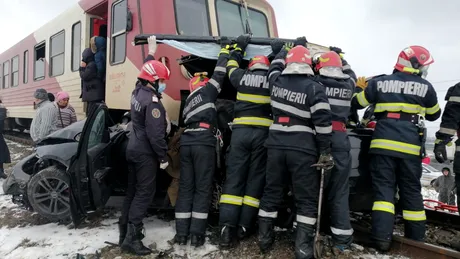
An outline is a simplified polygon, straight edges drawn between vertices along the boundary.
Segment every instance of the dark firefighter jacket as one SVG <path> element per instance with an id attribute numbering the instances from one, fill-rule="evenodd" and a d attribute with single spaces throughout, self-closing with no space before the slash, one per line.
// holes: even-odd
<path id="1" fill-rule="evenodd" d="M 331 143 L 332 125 L 331 126 L 332 117 L 330 108 L 324 87 L 313 80 L 314 77 L 303 75 L 281 74 L 285 67 L 285 59 L 288 50 L 282 49 L 272 62 L 269 69 L 269 84 L 271 95 L 272 112 L 274 117 L 274 121 L 270 128 L 269 136 L 266 142 L 266 147 L 301 151 L 311 155 L 318 155 L 318 152 L 330 152 Z"/>
<path id="2" fill-rule="evenodd" d="M 134 151 L 149 154 L 154 154 L 160 162 L 165 162 L 167 159 L 167 144 L 165 139 L 166 129 L 166 121 L 165 110 L 161 102 L 161 94 L 157 93 L 153 88 L 143 86 L 139 81 L 132 93 L 131 100 L 131 109 L 132 129 L 127 149 L 129 151 Z M 144 61 L 153 60 L 153 56 L 149 55 Z"/>
<path id="3" fill-rule="evenodd" d="M 217 115 L 215 103 L 226 75 L 226 66 L 229 56 L 229 50 L 221 50 L 217 63 L 211 78 L 206 85 L 195 90 L 187 97 L 183 111 L 184 122 L 186 126 L 186 129 L 181 137 L 181 145 L 203 145 L 216 146 L 216 141 L 214 129 L 216 129 L 217 125 Z"/>
<path id="4" fill-rule="evenodd" d="M 433 186 L 437 192 L 439 192 L 438 200 L 444 203 L 451 204 L 455 204 L 455 199 L 456 189 L 455 178 L 452 174 L 449 168 L 444 168 L 441 170 L 448 170 L 448 173 L 449 172 L 447 176 L 442 175 L 440 176 L 434 181 Z"/>
<path id="5" fill-rule="evenodd" d="M 418 124 L 418 114 L 424 116 L 429 121 L 433 121 L 439 118 L 441 111 L 438 104 L 436 92 L 430 82 L 416 75 L 399 72 L 395 72 L 390 75 L 384 75 L 372 78 L 368 83 L 367 88 L 353 98 L 352 105 L 360 109 L 366 107 L 371 103 L 375 104 L 374 114 L 378 122 L 374 132 L 370 148 L 370 154 L 381 154 L 406 159 L 411 159 L 420 158 L 421 154 L 421 139 Z"/>
<path id="6" fill-rule="evenodd" d="M 267 78 L 267 71 L 261 69 L 250 71 L 239 68 L 239 64 L 243 58 L 243 53 L 239 50 L 233 51 L 227 64 L 227 71 L 230 81 L 237 91 L 237 98 L 234 109 L 234 114 L 233 127 L 240 127 L 246 125 L 262 127 L 269 127 L 272 123 L 270 100 L 270 93 Z"/>
<path id="7" fill-rule="evenodd" d="M 445 106 L 445 109 L 443 113 L 439 131 L 436 134 L 436 138 L 448 142 L 450 142 L 457 131 L 460 127 L 460 83 L 458 83 L 452 87 L 450 87 L 446 95 L 445 99 L 447 102 Z M 460 146 L 460 140 L 456 140 L 456 146 Z"/>
<path id="8" fill-rule="evenodd" d="M 350 151 L 350 144 L 346 128 L 347 120 L 350 112 L 351 102 L 355 88 L 354 82 L 350 79 L 338 79 L 330 78 L 319 75 L 314 80 L 325 86 L 325 90 L 330 106 L 332 114 L 332 151 Z"/>

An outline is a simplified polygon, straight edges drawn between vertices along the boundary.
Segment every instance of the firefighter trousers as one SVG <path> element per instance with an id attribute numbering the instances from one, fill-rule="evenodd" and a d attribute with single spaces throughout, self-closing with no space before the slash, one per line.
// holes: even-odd
<path id="1" fill-rule="evenodd" d="M 127 150 L 126 158 L 127 157 L 129 171 L 128 176 L 128 187 L 125 199 L 124 200 L 120 222 L 122 224 L 132 223 L 136 225 L 141 225 L 142 221 L 146 214 L 148 209 L 152 202 L 155 194 L 156 186 L 156 176 L 159 168 L 159 164 L 156 158 L 153 154 L 146 154 Z"/>
<path id="2" fill-rule="evenodd" d="M 426 218 L 421 191 L 421 184 L 420 180 L 422 172 L 421 159 L 415 159 L 411 160 L 376 154 L 371 159 L 371 170 L 372 184 L 374 192 L 374 202 L 372 210 L 372 238 L 377 242 L 383 244 L 391 242 L 394 223 L 395 209 L 394 202 L 396 185 L 398 186 L 401 205 L 403 212 L 403 218 L 405 221 L 405 237 L 418 241 L 423 241 L 425 234 L 425 226 Z"/>
<path id="3" fill-rule="evenodd" d="M 227 175 L 220 200 L 220 218 L 219 220 L 221 225 L 233 227 L 240 226 L 247 228 L 252 228 L 257 216 L 260 201 L 265 183 L 265 176 L 267 157 L 267 152 L 264 143 L 268 136 L 268 129 L 252 127 L 242 127 L 233 129 L 229 154 L 227 160 Z"/>
<path id="4" fill-rule="evenodd" d="M 331 171 L 326 174 L 325 187 L 326 204 L 330 213 L 332 238 L 335 245 L 344 245 L 349 246 L 352 242 L 352 238 L 353 230 L 351 226 L 349 214 L 349 177 L 351 169 L 351 157 L 350 152 L 333 152 L 332 153 L 334 159 L 335 165 Z"/>
<path id="5" fill-rule="evenodd" d="M 314 226 L 316 223 L 319 189 L 319 173 L 315 167 L 310 167 L 317 162 L 317 157 L 300 151 L 268 148 L 267 152 L 266 183 L 261 200 L 259 212 L 259 217 L 271 219 L 273 220 L 277 218 L 279 208 L 284 199 L 283 191 L 288 183 L 292 181 L 293 190 L 293 194 L 295 201 L 297 214 L 296 217 L 296 222 Z"/>
<path id="6" fill-rule="evenodd" d="M 191 233 L 197 235 L 204 235 L 206 230 L 208 214 L 212 196 L 212 184 L 216 161 L 216 151 L 215 147 L 202 145 L 189 145 L 180 147 L 180 161 L 181 165 L 180 169 L 179 190 L 178 197 L 175 208 L 176 227 L 176 231 L 179 236 L 187 236 Z"/>
<path id="7" fill-rule="evenodd" d="M 457 206 L 460 206 L 460 146 L 456 146 L 456 151 L 454 156 L 453 171 L 455 175 L 455 181 L 457 188 L 456 187 L 457 201 Z"/>

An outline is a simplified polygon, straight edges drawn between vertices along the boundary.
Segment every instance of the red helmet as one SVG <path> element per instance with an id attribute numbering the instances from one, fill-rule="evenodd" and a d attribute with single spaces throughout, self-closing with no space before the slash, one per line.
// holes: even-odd
<path id="1" fill-rule="evenodd" d="M 190 92 L 192 92 L 197 89 L 203 86 L 205 86 L 209 79 L 210 78 L 206 77 L 207 73 L 205 72 L 203 73 L 195 73 L 194 77 L 190 79 L 189 84 L 189 88 Z"/>
<path id="2" fill-rule="evenodd" d="M 302 46 L 298 45 L 300 46 L 296 46 L 290 50 L 289 51 L 286 57 L 286 64 L 295 63 L 303 63 L 307 64 L 311 66 L 312 65 L 312 61 L 311 57 L 310 52 L 306 47 Z"/>
<path id="3" fill-rule="evenodd" d="M 306 47 L 298 45 L 291 49 L 288 53 L 285 60 L 286 64 L 286 67 L 282 73 L 283 74 L 306 74 L 313 75 L 314 73 L 311 67 L 312 65 L 312 58 L 309 51 Z"/>
<path id="4" fill-rule="evenodd" d="M 430 64 L 431 64 L 435 61 L 429 51 L 423 47 L 419 46 L 411 46 L 400 52 L 396 65 L 393 67 L 398 71 L 417 74 L 421 74 L 425 77 Z"/>
<path id="5" fill-rule="evenodd" d="M 262 55 L 256 55 L 258 56 L 254 56 L 250 61 L 248 67 L 249 70 L 262 69 L 268 70 L 270 63 L 267 57 Z"/>
<path id="6" fill-rule="evenodd" d="M 349 76 L 343 73 L 343 71 L 342 62 L 340 57 L 337 53 L 333 51 L 328 51 L 330 52 L 321 53 L 319 56 L 315 55 L 315 61 L 314 59 L 315 66 L 315 70 L 319 72 L 319 74 L 327 77 L 336 78 L 349 78 Z"/>
<path id="7" fill-rule="evenodd" d="M 138 78 L 146 80 L 150 82 L 155 82 L 155 81 L 160 79 L 169 80 L 170 74 L 170 72 L 168 68 L 162 63 L 156 60 L 151 60 L 144 63 L 144 64 L 138 76 Z"/>

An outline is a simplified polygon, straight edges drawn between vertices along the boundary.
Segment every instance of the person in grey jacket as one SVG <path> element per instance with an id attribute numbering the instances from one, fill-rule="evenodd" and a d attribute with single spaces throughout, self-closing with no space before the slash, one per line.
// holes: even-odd
<path id="1" fill-rule="evenodd" d="M 448 167 L 444 167 L 442 170 L 443 174 L 444 175 L 440 176 L 434 181 L 433 186 L 438 193 L 439 193 L 438 200 L 449 205 L 455 205 L 455 197 L 456 189 L 455 178 L 452 174 L 450 169 Z"/>
<path id="2" fill-rule="evenodd" d="M 34 96 L 35 98 L 36 112 L 35 116 L 32 121 L 30 128 L 30 135 L 33 141 L 37 144 L 47 136 L 58 129 L 56 128 L 58 116 L 58 110 L 57 106 L 53 103 L 49 101 L 48 94 L 46 90 L 40 88 L 35 91 Z"/>

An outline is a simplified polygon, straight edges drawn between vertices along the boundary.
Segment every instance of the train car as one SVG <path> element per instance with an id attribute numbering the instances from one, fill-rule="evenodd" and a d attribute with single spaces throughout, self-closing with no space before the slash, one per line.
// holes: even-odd
<path id="1" fill-rule="evenodd" d="M 80 100 L 81 86 L 79 71 L 82 50 L 90 46 L 90 37 L 95 36 L 107 37 L 106 58 L 106 103 L 115 122 L 130 106 L 130 96 L 143 61 L 147 54 L 147 46 L 135 46 L 131 43 L 136 35 L 146 33 L 170 34 L 200 36 L 237 36 L 245 32 L 246 20 L 249 20 L 253 35 L 257 37 L 278 37 L 274 11 L 266 0 L 92 0 L 81 0 L 77 4 L 61 14 L 28 36 L 0 55 L 0 96 L 8 110 L 7 128 L 28 129 L 35 112 L 33 106 L 33 93 L 38 88 L 43 88 L 54 94 L 60 91 L 69 91 L 71 105 L 76 109 L 78 120 L 85 117 L 85 104 Z M 163 97 L 163 102 L 172 121 L 178 121 L 181 96 L 188 90 L 188 81 L 190 73 L 175 61 L 187 53 L 165 45 L 160 45 L 155 56 L 169 67 L 173 74 Z"/>

